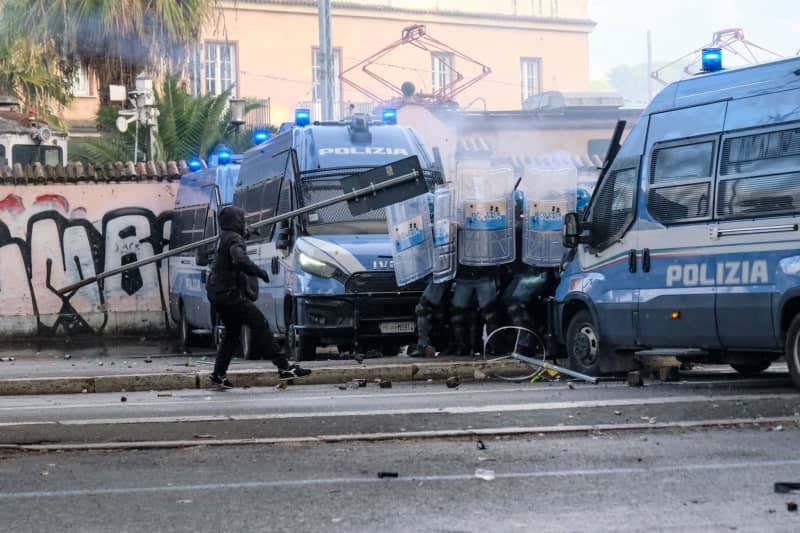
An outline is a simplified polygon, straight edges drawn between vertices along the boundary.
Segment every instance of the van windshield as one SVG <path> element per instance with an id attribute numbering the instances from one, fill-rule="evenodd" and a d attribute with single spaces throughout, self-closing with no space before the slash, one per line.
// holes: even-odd
<path id="1" fill-rule="evenodd" d="M 366 234 L 388 234 L 385 210 L 381 209 L 368 212 L 354 217 L 351 213 L 347 203 L 343 201 L 317 210 L 304 215 L 304 225 L 309 235 L 343 235 Z M 341 183 L 342 179 L 353 174 L 370 170 L 372 167 L 343 167 L 332 169 L 323 169 L 301 172 L 299 194 L 301 204 L 305 206 L 344 194 Z M 423 171 L 431 189 L 433 184 L 442 182 L 441 174 L 431 170 Z"/>
<path id="2" fill-rule="evenodd" d="M 368 212 L 356 217 L 352 215 L 346 202 L 339 202 L 330 206 L 313 211 L 304 216 L 305 227 L 308 234 L 315 235 L 387 234 L 386 212 L 382 209 Z M 305 206 L 344 194 L 340 179 L 355 173 L 367 170 L 367 168 L 353 169 L 339 169 L 328 171 L 317 171 L 301 176 L 300 185 L 300 192 L 301 202 Z"/>

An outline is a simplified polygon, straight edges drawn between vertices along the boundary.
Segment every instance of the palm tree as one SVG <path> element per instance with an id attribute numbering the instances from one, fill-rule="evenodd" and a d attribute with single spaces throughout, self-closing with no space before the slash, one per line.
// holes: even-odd
<path id="1" fill-rule="evenodd" d="M 192 157 L 208 158 L 221 143 L 236 151 L 243 151 L 253 145 L 247 129 L 237 133 L 230 123 L 230 111 L 228 107 L 229 90 L 219 95 L 191 96 L 186 89 L 185 84 L 173 76 L 166 76 L 156 94 L 156 105 L 159 110 L 157 144 L 159 158 L 170 160 L 188 159 Z M 70 147 L 70 157 L 97 164 L 133 159 L 136 131 L 132 128 L 124 133 L 117 132 L 114 124 L 118 114 L 116 107 L 102 107 L 96 117 L 98 129 L 108 132 L 104 137 L 85 140 Z M 139 128 L 139 143 L 140 151 L 147 146 L 147 133 L 144 128 Z M 253 101 L 246 104 L 245 113 L 261 107 L 261 103 Z M 137 158 L 142 161 L 144 154 L 140 153 Z"/>
<path id="2" fill-rule="evenodd" d="M 187 58 L 186 49 L 198 41 L 203 26 L 211 21 L 220 0 L 4 0 L 1 32 L 15 39 L 26 39 L 30 42 L 40 43 L 40 49 L 61 58 L 61 72 L 65 79 L 71 79 L 75 68 L 80 64 L 92 70 L 98 78 L 101 105 L 109 105 L 109 84 L 120 84 L 131 88 L 137 75 L 144 70 L 157 73 L 167 70 L 179 71 Z"/>
<path id="3" fill-rule="evenodd" d="M 64 127 L 63 121 L 56 115 L 54 106 L 68 104 L 72 97 L 69 89 L 70 85 L 59 73 L 56 59 L 44 53 L 28 40 L 19 39 L 12 42 L 4 34 L 0 39 L 0 94 L 14 95 L 26 110 L 32 110 L 35 114 L 51 123 Z"/>

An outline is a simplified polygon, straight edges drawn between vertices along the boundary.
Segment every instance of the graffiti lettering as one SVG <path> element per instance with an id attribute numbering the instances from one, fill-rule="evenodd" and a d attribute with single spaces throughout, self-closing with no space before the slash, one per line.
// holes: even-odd
<path id="1" fill-rule="evenodd" d="M 80 185 L 71 187 L 79 201 L 90 200 L 93 205 L 83 205 L 71 210 L 67 194 L 29 195 L 30 188 L 16 188 L 25 198 L 13 193 L 0 200 L 0 335 L 9 336 L 101 333 L 105 331 L 128 332 L 167 327 L 168 313 L 166 302 L 166 267 L 156 262 L 84 287 L 69 296 L 57 294 L 57 289 L 102 272 L 158 254 L 168 246 L 172 194 L 163 195 L 162 209 L 155 212 L 143 189 L 158 185 L 129 185 L 147 207 L 120 206 L 119 191 L 97 186 L 89 193 L 79 194 Z M 109 196 L 115 197 L 115 202 L 102 203 Z M 136 197 L 126 200 L 135 206 Z"/>

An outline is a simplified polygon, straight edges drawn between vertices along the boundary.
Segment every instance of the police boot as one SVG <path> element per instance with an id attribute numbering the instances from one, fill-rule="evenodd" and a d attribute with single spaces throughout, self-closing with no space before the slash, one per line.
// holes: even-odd
<path id="1" fill-rule="evenodd" d="M 430 336 L 432 328 L 432 318 L 433 310 L 431 304 L 423 296 L 415 309 L 418 338 L 417 344 L 407 353 L 411 357 L 431 357 L 435 356 L 435 349 L 432 345 Z"/>
<path id="2" fill-rule="evenodd" d="M 469 329 L 467 326 L 467 318 L 465 310 L 453 308 L 453 314 L 451 317 L 451 342 L 447 350 L 447 354 L 461 356 L 470 354 L 469 337 Z"/>
<path id="3" fill-rule="evenodd" d="M 484 343 L 484 339 L 483 335 L 484 331 L 484 322 L 483 317 L 478 310 L 474 310 L 470 315 L 469 325 L 470 353 L 473 355 L 477 354 L 479 355 L 483 354 Z"/>
<path id="4" fill-rule="evenodd" d="M 529 329 L 531 329 L 531 324 L 532 322 L 531 317 L 524 302 L 513 300 L 507 309 L 507 313 L 512 325 Z"/>

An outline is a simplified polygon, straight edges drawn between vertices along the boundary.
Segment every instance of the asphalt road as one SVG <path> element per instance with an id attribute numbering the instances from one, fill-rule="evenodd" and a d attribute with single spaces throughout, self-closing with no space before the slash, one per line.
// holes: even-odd
<path id="1" fill-rule="evenodd" d="M 225 391 L 175 391 L 169 394 L 145 393 L 111 394 L 3 398 L 0 402 L 0 442 L 6 445 L 34 445 L 35 449 L 0 448 L 0 530 L 20 532 L 77 531 L 672 531 L 800 531 L 800 513 L 787 511 L 787 504 L 800 496 L 774 494 L 775 481 L 800 481 L 800 397 L 780 367 L 762 378 L 744 380 L 729 373 L 685 374 L 678 383 L 649 382 L 641 389 L 615 382 L 598 385 L 466 383 L 451 391 L 441 383 L 396 384 L 392 389 L 313 386 Z M 378 472 L 397 472 L 398 478 L 378 478 Z"/>

